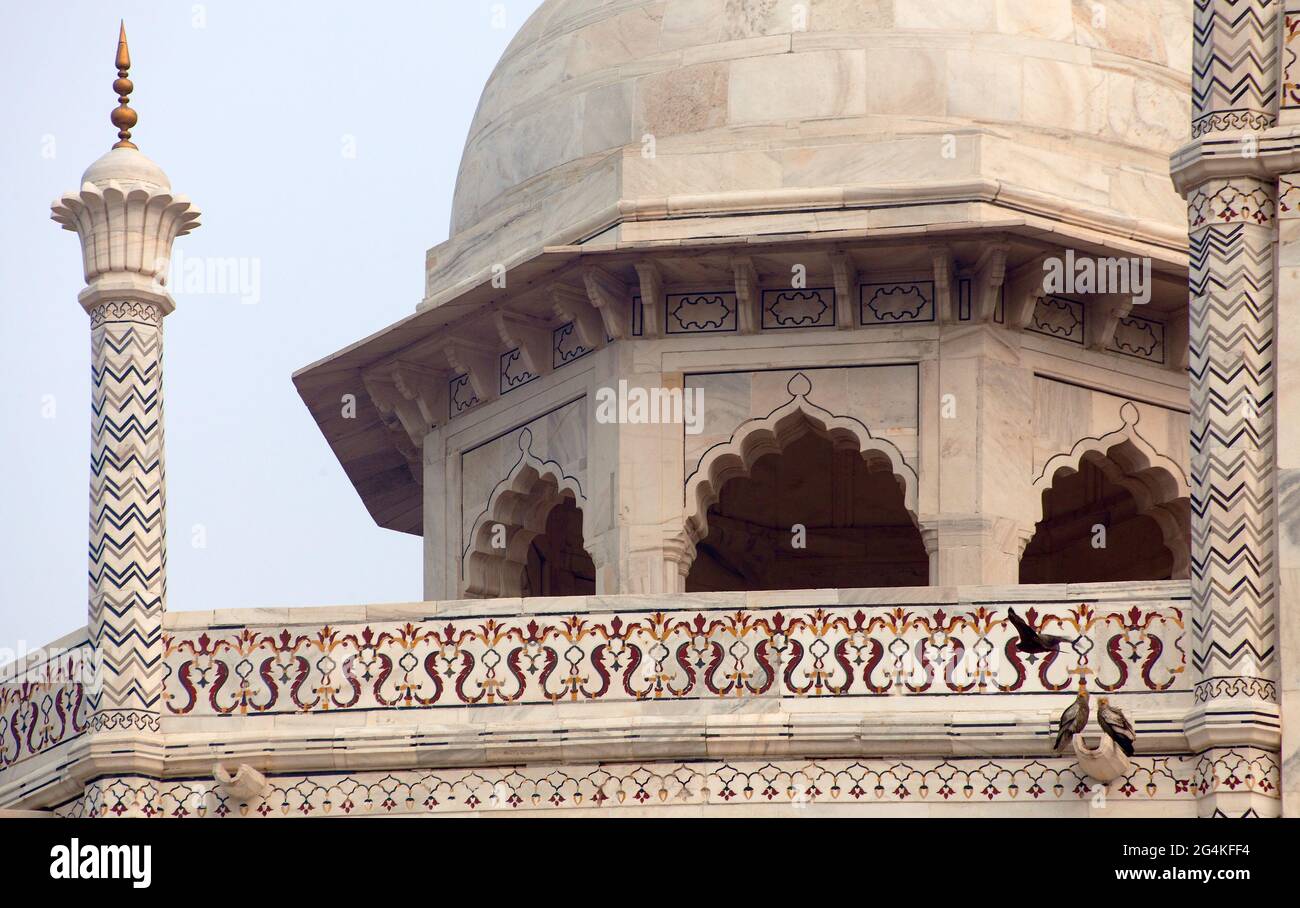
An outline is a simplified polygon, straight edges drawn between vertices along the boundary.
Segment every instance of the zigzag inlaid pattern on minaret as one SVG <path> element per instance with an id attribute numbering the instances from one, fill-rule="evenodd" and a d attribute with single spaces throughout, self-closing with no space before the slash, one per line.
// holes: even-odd
<path id="1" fill-rule="evenodd" d="M 1192 513 L 1193 665 L 1199 670 L 1204 700 L 1235 693 L 1237 688 L 1216 683 L 1225 678 L 1252 679 L 1252 690 L 1273 690 L 1272 684 L 1254 684 L 1253 680 L 1274 678 L 1276 641 L 1274 540 L 1274 385 L 1275 297 L 1273 276 L 1275 207 L 1271 184 L 1242 178 L 1200 187 L 1189 199 L 1190 234 L 1190 375 L 1192 386 Z M 1207 207 L 1206 198 L 1226 201 Z"/>
<path id="2" fill-rule="evenodd" d="M 91 695 L 92 729 L 157 728 L 162 676 L 161 618 L 166 599 L 165 478 L 162 378 L 162 313 L 156 305 L 128 302 L 108 302 L 92 310 L 92 440 L 89 559 L 90 637 L 101 658 L 101 684 Z"/>
<path id="3" fill-rule="evenodd" d="M 85 171 L 78 191 L 61 195 L 52 205 L 52 219 L 80 237 L 85 286 L 77 298 L 91 322 L 92 412 L 88 566 L 88 636 L 97 671 L 86 692 L 90 732 L 119 731 L 124 739 L 149 737 L 160 731 L 159 714 L 162 672 L 162 628 L 166 602 L 165 477 L 162 374 L 163 319 L 176 306 L 166 289 L 172 242 L 199 226 L 199 211 L 183 196 L 173 194 L 166 174 L 130 141 L 138 117 L 128 102 L 134 85 L 128 77 L 130 59 L 125 30 L 120 26 L 114 64 L 118 74 L 112 85 L 119 102 L 110 119 L 118 129 L 118 142 Z M 123 753 L 128 749 L 125 741 L 112 744 Z"/>
<path id="4" fill-rule="evenodd" d="M 1224 130 L 1264 129 L 1276 122 L 1277 64 L 1278 40 L 1276 25 L 1280 3 L 1275 0 L 1196 0 L 1194 20 L 1193 83 L 1193 137 Z"/>

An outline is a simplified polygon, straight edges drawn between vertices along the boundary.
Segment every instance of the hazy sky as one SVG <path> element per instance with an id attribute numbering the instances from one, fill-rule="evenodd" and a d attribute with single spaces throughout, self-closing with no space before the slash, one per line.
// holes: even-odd
<path id="1" fill-rule="evenodd" d="M 421 540 L 375 527 L 295 391 L 291 372 L 412 312 L 422 293 L 424 250 L 446 238 L 458 160 L 479 94 L 501 51 L 541 0 L 311 0 L 212 0 L 203 4 L 177 0 L 0 0 L 0 83 L 7 87 L 0 141 L 0 336 L 6 344 L 0 363 L 0 568 L 0 648 L 38 647 L 86 623 L 89 419 L 89 325 L 75 297 L 83 285 L 78 238 L 49 220 L 50 201 L 78 188 L 82 171 L 116 140 L 110 122 L 118 17 L 125 17 L 132 55 L 137 144 L 203 212 L 201 229 L 175 243 L 181 257 L 241 258 L 259 298 L 175 289 L 177 311 L 166 319 L 165 384 L 169 543 L 169 610 L 408 601 L 421 599 Z"/>

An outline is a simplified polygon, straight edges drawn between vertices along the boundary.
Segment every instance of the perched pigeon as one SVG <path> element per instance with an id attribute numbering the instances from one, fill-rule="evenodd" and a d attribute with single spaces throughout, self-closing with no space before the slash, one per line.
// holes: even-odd
<path id="1" fill-rule="evenodd" d="M 1044 634 L 1035 629 L 1012 609 L 1008 608 L 1008 618 L 1019 634 L 1019 639 L 1016 645 L 1018 651 L 1030 654 L 1038 654 L 1058 651 L 1061 644 L 1070 642 L 1071 638 L 1061 636 Z"/>
<path id="2" fill-rule="evenodd" d="M 1123 712 L 1116 707 L 1110 706 L 1107 698 L 1099 698 L 1097 706 L 1098 721 L 1102 729 L 1119 747 L 1128 756 L 1132 757 L 1135 747 L 1136 734 L 1132 724 Z"/>
<path id="3" fill-rule="evenodd" d="M 1081 734 L 1087 724 L 1090 712 L 1089 697 L 1085 682 L 1081 679 L 1077 697 L 1062 713 L 1058 722 L 1058 733 L 1054 747 L 1054 751 L 1062 751 L 1075 735 Z"/>

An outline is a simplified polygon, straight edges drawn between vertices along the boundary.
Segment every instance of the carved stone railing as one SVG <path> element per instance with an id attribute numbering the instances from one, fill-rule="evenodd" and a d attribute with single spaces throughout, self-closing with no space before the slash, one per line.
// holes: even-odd
<path id="1" fill-rule="evenodd" d="M 1186 651 L 1188 583 L 1152 583 L 475 600 L 392 606 L 169 613 L 165 643 L 164 748 L 132 756 L 95 748 L 81 717 L 61 731 L 48 717 L 78 714 L 74 698 L 34 685 L 6 695 L 6 747 L 17 727 L 34 742 L 0 773 L 0 804 L 75 816 L 248 816 L 459 813 L 524 809 L 634 810 L 662 806 L 704 811 L 751 803 L 772 809 L 880 803 L 932 811 L 1016 802 L 1057 815 L 1158 810 L 1167 815 L 1275 815 L 1279 772 L 1275 754 L 1251 746 L 1196 754 L 1181 727 L 1194 697 Z M 1055 719 L 1080 679 L 1123 704 L 1139 731 L 1140 748 L 1126 774 L 1099 783 L 1071 753 L 1052 753 Z M 1050 633 L 1075 638 L 1054 656 L 1032 658 L 1016 651 L 1006 612 L 1011 606 Z"/>
<path id="2" fill-rule="evenodd" d="M 342 610 L 330 621 L 328 610 L 315 610 L 310 622 L 289 613 L 231 627 L 220 614 L 212 626 L 190 626 L 183 615 L 173 615 L 165 641 L 164 717 L 241 716 L 414 708 L 437 710 L 516 704 L 706 701 L 752 698 L 840 698 L 1047 693 L 1070 690 L 1083 678 L 1097 691 L 1128 693 L 1190 691 L 1185 645 L 1187 584 L 1173 582 L 1148 585 L 983 589 L 966 599 L 942 589 L 879 590 L 471 601 L 369 609 L 361 621 L 356 609 Z M 1033 658 L 1017 652 L 1006 612 L 1010 604 L 1049 633 L 1075 638 L 1057 653 Z"/>
<path id="3" fill-rule="evenodd" d="M 91 712 L 87 693 L 90 686 L 97 682 L 97 673 L 90 646 L 84 631 L 0 669 L 0 783 L 22 771 L 22 765 L 30 759 L 72 742 L 86 731 Z"/>

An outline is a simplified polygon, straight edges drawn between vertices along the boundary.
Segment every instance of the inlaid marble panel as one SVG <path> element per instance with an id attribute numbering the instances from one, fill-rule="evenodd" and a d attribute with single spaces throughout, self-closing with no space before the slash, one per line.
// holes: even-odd
<path id="1" fill-rule="evenodd" d="M 675 293 L 666 295 L 666 333 L 670 335 L 678 334 L 732 332 L 737 331 L 738 319 L 738 302 L 735 292 L 715 292 Z"/>
<path id="2" fill-rule="evenodd" d="M 764 291 L 762 305 L 762 328 L 767 331 L 793 328 L 827 328 L 836 326 L 836 298 L 834 288 L 810 288 L 806 289 L 772 290 Z"/>
<path id="3" fill-rule="evenodd" d="M 865 284 L 860 287 L 860 321 L 863 326 L 935 321 L 935 292 L 933 280 L 908 282 Z"/>
<path id="4" fill-rule="evenodd" d="M 1082 303 L 1055 296 L 1048 296 L 1038 301 L 1026 330 L 1080 345 L 1085 343 L 1085 309 Z"/>
<path id="5" fill-rule="evenodd" d="M 586 346 L 582 343 L 575 322 L 568 322 L 552 330 L 553 367 L 558 368 L 574 361 L 591 352 L 592 348 Z"/>
<path id="6" fill-rule="evenodd" d="M 468 706 L 564 703 L 727 701 L 776 695 L 806 698 L 973 696 L 1070 691 L 1084 678 L 1096 691 L 1141 693 L 1188 690 L 1191 686 L 1183 644 L 1186 632 L 1185 601 L 1168 599 L 1124 602 L 1051 601 L 1018 603 L 1026 620 L 1071 642 L 1044 657 L 1022 654 L 1004 604 L 796 605 L 740 608 L 696 602 L 681 610 L 639 609 L 437 618 L 419 621 L 176 630 L 165 638 L 164 711 L 167 716 L 242 716 L 416 708 L 459 711 Z"/>
<path id="7" fill-rule="evenodd" d="M 1135 315 L 1120 319 L 1113 339 L 1106 349 L 1114 352 L 1159 364 L 1166 363 L 1166 326 L 1161 322 Z"/>

